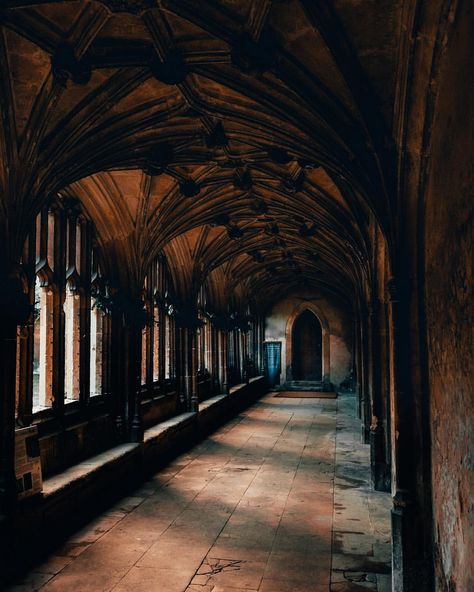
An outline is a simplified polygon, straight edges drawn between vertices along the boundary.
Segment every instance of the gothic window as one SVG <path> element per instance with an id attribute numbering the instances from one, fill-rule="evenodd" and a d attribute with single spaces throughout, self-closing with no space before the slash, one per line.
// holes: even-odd
<path id="1" fill-rule="evenodd" d="M 107 324 L 104 319 L 104 314 L 96 305 L 96 301 L 103 287 L 100 272 L 97 247 L 93 245 L 94 231 L 92 223 L 88 220 L 77 201 L 56 196 L 38 214 L 26 241 L 22 258 L 22 265 L 29 287 L 29 295 L 33 310 L 31 324 L 20 331 L 18 343 L 17 416 L 20 423 L 27 424 L 35 413 L 59 413 L 63 404 L 86 405 L 91 398 L 102 394 L 103 379 L 104 333 Z"/>
<path id="2" fill-rule="evenodd" d="M 159 255 L 152 263 L 145 278 L 143 292 L 143 299 L 148 321 L 142 332 L 142 355 L 141 378 L 142 386 L 152 390 L 163 381 L 174 377 L 174 320 L 172 316 L 172 308 L 169 301 L 171 283 L 168 272 L 166 262 L 163 256 Z"/>

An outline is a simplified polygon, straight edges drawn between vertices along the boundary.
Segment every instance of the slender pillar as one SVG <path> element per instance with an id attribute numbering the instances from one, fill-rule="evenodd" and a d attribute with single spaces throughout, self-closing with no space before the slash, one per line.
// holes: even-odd
<path id="1" fill-rule="evenodd" d="M 123 356 L 125 353 L 123 346 L 123 316 L 117 309 L 113 309 L 110 316 L 110 329 L 111 333 L 110 346 L 110 373 L 111 381 L 110 385 L 113 396 L 113 406 L 115 417 L 116 440 L 119 442 L 124 442 L 126 437 L 125 396 L 125 379 L 126 375 L 123 368 L 124 364 Z"/>
<path id="2" fill-rule="evenodd" d="M 199 411 L 198 382 L 198 337 L 196 327 L 190 327 L 187 329 L 190 351 L 189 369 L 191 374 L 190 381 L 190 411 L 195 412 Z"/>
<path id="3" fill-rule="evenodd" d="M 215 394 L 219 391 L 219 359 L 218 336 L 218 330 L 211 324 L 210 330 L 212 346 L 211 355 L 211 375 L 212 393 Z"/>
<path id="4" fill-rule="evenodd" d="M 228 335 L 225 330 L 220 330 L 220 350 L 219 361 L 220 367 L 221 385 L 221 389 L 223 394 L 229 394 L 228 381 L 228 345 L 227 347 Z"/>
<path id="5" fill-rule="evenodd" d="M 371 483 L 374 489 L 381 491 L 388 491 L 388 485 L 390 481 L 388 473 L 389 467 L 387 467 L 385 460 L 385 432 L 383 424 L 383 414 L 381 372 L 381 354 L 380 325 L 379 321 L 380 313 L 380 301 L 376 298 L 371 301 L 369 309 L 370 347 L 371 389 L 371 420 L 369 437 L 371 460 Z"/>
<path id="6" fill-rule="evenodd" d="M 185 342 L 184 329 L 176 325 L 175 332 L 175 351 L 176 373 L 176 387 L 178 394 L 179 407 L 183 410 L 186 408 L 185 375 L 185 353 L 186 349 Z"/>
<path id="7" fill-rule="evenodd" d="M 361 355 L 362 367 L 361 400 L 362 442 L 369 445 L 369 429 L 371 421 L 371 416 L 369 386 L 369 358 L 368 335 L 368 316 L 367 312 L 364 308 L 361 313 L 361 321 L 360 325 L 361 331 Z"/>
<path id="8" fill-rule="evenodd" d="M 129 403 L 131 411 L 130 438 L 131 442 L 143 442 L 144 432 L 141 405 L 141 379 L 142 329 L 141 323 L 134 319 L 130 319 L 128 330 L 128 337 L 130 344 L 129 350 L 130 354 L 129 395 Z M 142 303 L 139 301 L 135 303 L 138 316 L 142 310 Z"/>
<path id="9" fill-rule="evenodd" d="M 249 380 L 248 355 L 248 333 L 242 331 L 242 355 L 243 381 L 248 384 Z"/>
<path id="10" fill-rule="evenodd" d="M 182 340 L 181 345 L 182 352 L 181 353 L 182 367 L 181 367 L 183 390 L 183 398 L 184 408 L 189 411 L 190 407 L 191 391 L 190 360 L 191 354 L 189 340 L 189 334 L 187 328 L 180 328 L 180 332 Z"/>
<path id="11" fill-rule="evenodd" d="M 432 531 L 429 516 L 425 515 L 423 503 L 423 484 L 420 478 L 419 459 L 422 455 L 419 434 L 417 401 L 412 390 L 411 374 L 410 325 L 408 288 L 401 290 L 392 278 L 388 284 L 389 302 L 392 338 L 391 357 L 392 380 L 391 391 L 393 412 L 392 447 L 394 451 L 392 491 L 393 497 L 392 520 L 392 591 L 397 592 L 423 592 L 431 589 L 430 583 L 431 575 L 430 561 L 431 553 L 428 533 Z"/>

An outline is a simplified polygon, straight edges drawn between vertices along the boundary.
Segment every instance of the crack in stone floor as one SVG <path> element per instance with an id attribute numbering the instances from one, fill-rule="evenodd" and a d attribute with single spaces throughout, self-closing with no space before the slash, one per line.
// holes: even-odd
<path id="1" fill-rule="evenodd" d="M 10 588 L 9 592 L 182 592 L 354 592 L 366 590 L 390 591 L 390 496 L 369 489 L 369 447 L 360 443 L 360 424 L 355 415 L 355 397 L 344 393 L 337 400 L 276 398 L 269 394 L 188 452 L 178 457 L 130 496 L 122 500 L 69 539 L 64 545 Z"/>

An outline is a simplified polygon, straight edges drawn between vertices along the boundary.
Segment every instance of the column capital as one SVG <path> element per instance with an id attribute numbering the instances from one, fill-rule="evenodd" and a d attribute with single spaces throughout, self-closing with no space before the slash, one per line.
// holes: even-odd
<path id="1" fill-rule="evenodd" d="M 189 330 L 194 331 L 200 328 L 204 325 L 204 322 L 199 316 L 198 310 L 196 306 L 192 304 L 182 305 L 176 310 L 175 318 L 178 326 Z"/>

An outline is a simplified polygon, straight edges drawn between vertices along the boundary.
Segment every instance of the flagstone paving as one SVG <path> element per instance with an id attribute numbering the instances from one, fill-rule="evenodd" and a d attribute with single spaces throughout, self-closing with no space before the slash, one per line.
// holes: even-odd
<path id="1" fill-rule="evenodd" d="M 270 393 L 187 453 L 182 455 L 138 489 L 133 496 L 124 499 L 73 536 L 44 563 L 38 566 L 10 588 L 10 592 L 110 592 L 354 592 L 367 590 L 390 591 L 390 496 L 369 489 L 369 447 L 360 443 L 360 424 L 355 415 L 355 397 L 344 394 L 333 400 L 276 398 Z"/>

